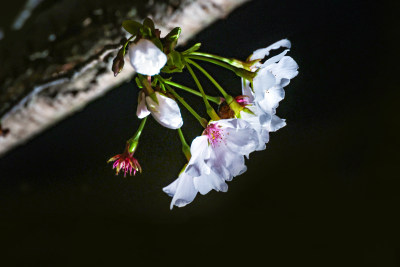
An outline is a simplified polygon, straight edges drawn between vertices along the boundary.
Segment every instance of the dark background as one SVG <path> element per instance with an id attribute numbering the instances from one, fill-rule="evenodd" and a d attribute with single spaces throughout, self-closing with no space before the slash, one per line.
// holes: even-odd
<path id="1" fill-rule="evenodd" d="M 137 89 L 133 82 L 124 84 L 88 106 L 83 110 L 0 159 L 0 240 L 5 266 L 121 266 L 122 261 L 130 264 L 157 263 L 161 265 L 199 265 L 230 264 L 276 266 L 400 266 L 398 225 L 399 197 L 397 137 L 396 129 L 399 95 L 394 73 L 396 52 L 393 42 L 396 31 L 394 6 L 372 1 L 259 1 L 246 4 L 201 33 L 181 50 L 197 42 L 203 43 L 202 50 L 224 56 L 245 59 L 253 51 L 284 38 L 291 40 L 293 49 L 289 53 L 299 64 L 299 74 L 286 88 L 286 96 L 278 109 L 278 115 L 287 119 L 287 126 L 272 135 L 265 151 L 253 153 L 247 163 L 248 171 L 230 182 L 228 193 L 211 192 L 205 196 L 198 195 L 192 204 L 169 211 L 170 198 L 161 189 L 176 178 L 185 161 L 176 132 L 160 127 L 152 118 L 148 121 L 136 155 L 145 171 L 141 175 L 125 178 L 115 175 L 107 159 L 123 150 L 125 141 L 134 133 L 139 123 L 136 117 Z M 240 93 L 240 80 L 229 72 L 203 64 L 232 95 Z M 185 123 L 183 129 L 189 141 L 201 133 L 201 126 L 182 108 Z M 204 114 L 201 100 L 182 93 L 189 102 Z M 187 75 L 177 75 L 176 80 L 194 87 Z M 203 78 L 203 83 L 211 95 L 216 93 Z"/>

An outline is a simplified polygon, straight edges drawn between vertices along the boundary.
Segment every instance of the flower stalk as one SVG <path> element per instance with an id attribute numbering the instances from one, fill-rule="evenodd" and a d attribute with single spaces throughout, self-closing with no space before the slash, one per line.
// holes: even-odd
<path id="1" fill-rule="evenodd" d="M 186 61 L 185 64 L 185 65 L 190 73 L 196 84 L 199 89 L 199 90 L 202 95 L 206 108 L 207 113 L 210 117 L 213 120 L 217 120 L 221 119 L 219 117 L 208 101 L 208 100 L 202 87 L 197 77 L 190 66 Z"/>
<path id="2" fill-rule="evenodd" d="M 175 87 L 181 89 L 194 95 L 202 97 L 202 95 L 200 92 L 186 86 L 167 80 L 164 79 L 164 83 Z M 214 103 L 219 105 L 220 104 L 224 101 L 223 100 L 221 97 L 216 96 L 212 96 L 206 95 L 206 98 L 210 101 Z"/>
<path id="3" fill-rule="evenodd" d="M 192 56 L 196 56 L 201 57 L 214 59 L 228 64 L 232 66 L 237 68 L 241 68 L 246 70 L 251 71 L 250 67 L 255 63 L 259 61 L 260 60 L 256 60 L 245 62 L 232 58 L 227 58 L 211 54 L 202 52 L 190 52 L 192 53 L 188 54 L 188 57 Z"/>
<path id="4" fill-rule="evenodd" d="M 186 141 L 182 132 L 181 128 L 177 129 L 181 143 L 182 143 L 182 151 L 188 161 L 190 161 L 191 155 L 190 148 Z"/>
<path id="5" fill-rule="evenodd" d="M 188 56 L 184 56 L 184 58 L 185 60 L 190 59 L 194 59 L 209 62 L 225 68 L 232 71 L 237 75 L 247 80 L 252 81 L 256 74 L 255 72 L 252 72 L 245 69 L 235 67 L 231 65 L 221 61 L 206 57 L 198 56 L 186 55 Z"/>
<path id="6" fill-rule="evenodd" d="M 203 68 L 200 65 L 193 61 L 189 59 L 187 59 L 187 62 L 190 64 L 194 66 L 202 72 L 216 87 L 221 93 L 225 99 L 230 108 L 234 111 L 236 116 L 239 116 L 241 110 L 243 110 L 243 107 L 238 103 L 236 101 L 233 97 L 226 93 L 226 92 L 218 82 Z"/>
<path id="7" fill-rule="evenodd" d="M 138 143 L 140 137 L 144 127 L 147 120 L 147 117 L 144 117 L 141 121 L 141 122 L 138 129 L 134 135 L 134 136 L 130 138 L 127 142 L 128 148 L 129 153 L 134 153 L 136 150 Z"/>

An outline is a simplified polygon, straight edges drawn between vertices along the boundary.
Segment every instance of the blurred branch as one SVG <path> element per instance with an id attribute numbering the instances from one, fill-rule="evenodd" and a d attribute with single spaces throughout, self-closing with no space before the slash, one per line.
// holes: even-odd
<path id="1" fill-rule="evenodd" d="M 35 8 L 20 30 L 7 33 L 0 44 L 0 125 L 7 130 L 7 134 L 0 135 L 0 155 L 45 129 L 70 114 L 83 107 L 90 101 L 100 96 L 110 89 L 131 78 L 134 73 L 129 64 L 125 64 L 124 70 L 115 78 L 111 70 L 112 61 L 126 36 L 120 25 L 126 19 L 141 20 L 149 15 L 164 35 L 177 25 L 183 29 L 180 41 L 184 42 L 217 19 L 225 16 L 236 7 L 248 0 L 182 0 L 150 1 L 118 0 L 110 1 L 98 0 L 78 1 L 44 0 Z"/>

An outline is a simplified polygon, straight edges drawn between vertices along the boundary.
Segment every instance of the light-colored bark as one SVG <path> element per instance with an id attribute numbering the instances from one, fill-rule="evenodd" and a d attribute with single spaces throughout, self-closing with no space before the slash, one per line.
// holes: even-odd
<path id="1" fill-rule="evenodd" d="M 72 23 L 71 27 L 75 27 L 75 32 L 68 31 L 61 18 L 57 17 L 58 12 L 66 17 L 76 11 L 78 1 L 58 1 L 53 6 L 33 13 L 32 18 L 26 22 L 25 37 L 16 36 L 10 43 L 20 44 L 15 49 L 11 48 L 1 51 L 0 57 L 2 64 L 0 74 L 0 116 L 3 129 L 9 129 L 8 133 L 0 136 L 0 155 L 44 130 L 50 126 L 83 107 L 89 102 L 125 81 L 132 78 L 134 72 L 130 65 L 126 63 L 122 72 L 115 78 L 111 70 L 111 65 L 125 33 L 119 26 L 124 19 L 132 19 L 140 21 L 147 16 L 151 17 L 164 35 L 177 25 L 183 29 L 180 39 L 181 44 L 217 19 L 222 18 L 238 6 L 248 0 L 201 0 L 133 1 L 118 8 L 109 8 L 116 5 L 118 1 L 105 1 L 104 8 L 87 7 L 86 16 L 81 14 L 79 18 L 74 18 L 79 22 L 78 26 Z M 47 40 L 28 39 L 29 35 L 38 32 L 36 39 L 47 35 Z M 54 23 L 55 27 L 46 27 L 46 23 Z M 71 21 L 64 20 L 67 25 L 71 25 Z M 114 12 L 110 19 L 110 9 Z M 20 64 L 27 64 L 23 69 Z M 32 51 L 32 47 L 39 48 Z M 6 71 L 5 64 L 9 67 Z"/>

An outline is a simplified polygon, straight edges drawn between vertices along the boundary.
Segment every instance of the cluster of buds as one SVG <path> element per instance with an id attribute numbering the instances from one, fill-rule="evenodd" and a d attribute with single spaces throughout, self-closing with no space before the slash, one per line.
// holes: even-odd
<path id="1" fill-rule="evenodd" d="M 201 44 L 196 44 L 182 53 L 175 50 L 181 30 L 178 26 L 163 38 L 151 19 L 147 18 L 141 23 L 134 21 L 124 21 L 122 26 L 131 36 L 119 51 L 113 63 L 112 70 L 115 76 L 122 70 L 126 53 L 128 54 L 130 63 L 137 73 L 136 82 L 139 89 L 138 97 L 137 116 L 142 120 L 136 134 L 128 140 L 124 152 L 111 158 L 109 161 L 113 161 L 117 174 L 122 171 L 125 175 L 143 171 L 133 155 L 136 149 L 148 115 L 152 115 L 154 119 L 164 127 L 177 130 L 182 144 L 182 151 L 187 160 L 177 179 L 162 189 L 172 198 L 170 209 L 174 206 L 182 207 L 193 201 L 197 193 L 206 194 L 212 190 L 226 192 L 228 188 L 227 182 L 246 171 L 245 159 L 251 152 L 264 150 L 269 140 L 269 133 L 276 131 L 286 125 L 285 120 L 276 116 L 276 110 L 285 93 L 284 88 L 298 73 L 298 66 L 292 58 L 286 55 L 291 47 L 289 40 L 284 39 L 264 48 L 256 50 L 244 61 L 232 58 L 227 58 L 199 51 Z M 232 97 L 198 62 L 210 62 L 229 70 L 242 79 L 242 95 Z M 200 135 L 193 140 L 190 146 L 187 144 L 181 129 L 183 122 L 178 102 L 188 110 L 198 121 L 203 128 Z M 209 118 L 202 118 L 173 88 L 202 97 Z M 189 71 L 198 89 L 193 89 L 173 81 L 171 75 L 176 72 Z M 207 95 L 193 69 L 202 73 L 216 88 L 222 96 L 213 96 Z M 268 58 L 271 50 L 285 48 L 281 53 Z M 218 105 L 217 112 L 210 102 Z"/>

